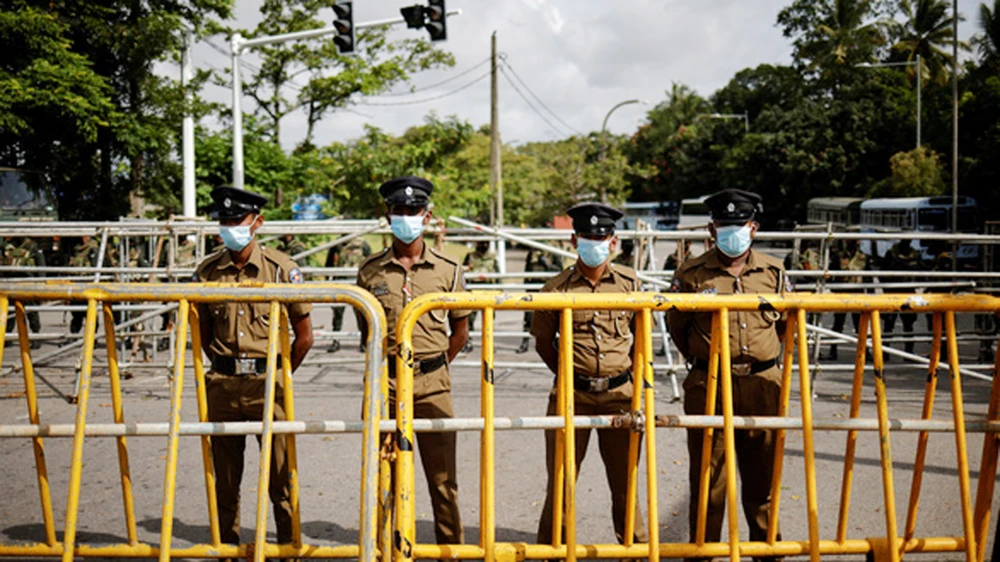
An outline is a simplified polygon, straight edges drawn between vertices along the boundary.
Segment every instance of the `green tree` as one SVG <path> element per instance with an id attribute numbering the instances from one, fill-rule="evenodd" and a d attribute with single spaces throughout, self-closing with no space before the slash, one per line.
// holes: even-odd
<path id="1" fill-rule="evenodd" d="M 779 12 L 777 22 L 786 37 L 792 39 L 793 55 L 796 65 L 827 79 L 834 79 L 845 70 L 858 63 L 877 60 L 876 53 L 886 42 L 886 20 L 882 19 L 876 5 L 869 0 L 795 0 L 792 4 Z"/>
<path id="2" fill-rule="evenodd" d="M 867 193 L 867 197 L 919 197 L 940 195 L 945 192 L 945 183 L 943 175 L 943 168 L 939 154 L 925 147 L 921 147 L 910 151 L 896 153 L 890 158 L 891 176 L 885 180 L 877 183 Z"/>
<path id="3" fill-rule="evenodd" d="M 354 55 L 340 55 L 332 36 L 270 45 L 256 49 L 262 56 L 262 64 L 247 80 L 246 91 L 256 102 L 258 115 L 269 123 L 272 137 L 276 143 L 280 136 L 282 119 L 295 111 L 305 111 L 307 127 L 305 137 L 295 144 L 311 145 L 316 125 L 331 112 L 349 105 L 354 94 L 372 95 L 384 92 L 399 84 L 408 82 L 412 74 L 425 70 L 454 65 L 454 58 L 450 53 L 434 48 L 428 40 L 421 38 L 389 40 L 387 27 L 363 29 L 357 32 Z M 244 32 L 249 38 L 319 28 L 329 25 L 320 16 L 320 11 L 331 7 L 337 0 L 265 0 L 260 9 L 263 19 L 252 32 Z M 303 85 L 296 81 L 300 76 L 306 81 Z M 294 96 L 289 96 L 289 90 L 295 91 Z"/>
<path id="4" fill-rule="evenodd" d="M 994 0 L 992 8 L 985 3 L 979 5 L 978 22 L 982 32 L 976 35 L 973 42 L 979 53 L 980 65 L 991 68 L 995 73 L 1000 73 L 1000 0 Z"/>
<path id="5" fill-rule="evenodd" d="M 893 49 L 904 53 L 909 61 L 915 60 L 916 56 L 920 55 L 922 77 L 940 85 L 948 83 L 953 67 L 952 58 L 953 26 L 954 16 L 950 14 L 952 5 L 945 0 L 902 0 L 903 10 L 906 16 L 906 21 L 903 25 L 899 40 L 893 45 Z M 969 51 L 969 44 L 960 40 L 959 47 L 964 50 Z"/>

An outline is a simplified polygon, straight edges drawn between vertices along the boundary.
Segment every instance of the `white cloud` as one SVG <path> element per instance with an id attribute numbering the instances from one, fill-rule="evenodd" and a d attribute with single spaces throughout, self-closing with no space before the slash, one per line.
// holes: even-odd
<path id="1" fill-rule="evenodd" d="M 449 0 L 448 9 L 461 8 L 462 16 L 448 18 L 448 41 L 439 45 L 455 54 L 456 67 L 413 76 L 414 87 L 435 84 L 473 66 L 489 57 L 491 32 L 497 31 L 499 49 L 518 75 L 547 106 L 573 128 L 586 133 L 598 130 L 608 110 L 621 100 L 637 98 L 660 102 L 673 82 L 684 83 L 706 97 L 725 84 L 739 70 L 765 63 L 788 63 L 791 47 L 775 24 L 777 12 L 791 0 L 495 0 Z M 488 78 L 452 96 L 424 104 L 385 107 L 355 106 L 359 113 L 339 111 L 324 120 L 317 129 L 315 141 L 319 144 L 359 137 L 366 122 L 397 134 L 420 123 L 431 110 L 441 116 L 456 115 L 478 126 L 490 122 Z M 546 113 L 554 129 L 534 113 L 505 79 L 500 76 L 501 131 L 505 140 L 524 142 L 563 137 L 571 132 Z M 356 22 L 399 16 L 398 8 L 420 0 L 355 1 Z M 613 133 L 632 132 L 649 108 L 634 104 L 617 110 L 608 125 Z M 375 98 L 371 102 L 395 102 L 424 99 L 447 93 L 479 76 L 479 69 L 453 82 L 405 97 Z M 282 121 L 282 144 L 290 148 L 304 138 L 305 115 L 295 114 Z M 241 27 L 252 28 L 259 19 L 259 0 L 239 0 L 236 14 Z M 960 0 L 959 8 L 968 18 L 960 26 L 960 36 L 967 39 L 974 31 L 979 0 Z M 203 45 L 196 50 L 196 63 L 228 69 L 229 59 Z M 228 91 L 213 86 L 205 94 L 219 102 L 229 102 Z M 401 37 L 425 32 L 401 27 L 393 32 Z M 518 85 L 539 111 L 541 105 Z"/>

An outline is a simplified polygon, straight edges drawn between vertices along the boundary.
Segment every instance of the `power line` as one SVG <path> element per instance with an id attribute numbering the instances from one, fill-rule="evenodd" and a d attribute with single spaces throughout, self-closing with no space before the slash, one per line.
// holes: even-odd
<path id="1" fill-rule="evenodd" d="M 560 134 L 565 134 L 560 128 L 555 126 L 543 113 L 539 111 L 521 91 L 511 78 L 507 74 L 501 66 L 499 69 L 509 84 L 513 87 L 515 91 L 536 114 L 553 130 Z"/>
<path id="2" fill-rule="evenodd" d="M 545 104 L 528 86 L 519 76 L 507 60 L 506 56 L 500 58 L 502 63 L 512 73 L 517 80 L 538 103 L 544 109 L 559 122 L 567 128 L 577 134 L 582 136 L 583 134 L 565 121 L 549 108 Z"/>
<path id="3" fill-rule="evenodd" d="M 487 58 L 462 72 L 437 83 L 405 92 L 395 92 L 382 94 L 378 94 L 368 97 L 390 97 L 411 95 L 428 90 L 430 90 L 454 81 L 470 73 L 474 70 L 482 66 L 490 61 L 489 56 Z"/>
<path id="4" fill-rule="evenodd" d="M 367 106 L 402 106 L 420 104 L 438 100 L 445 98 L 460 92 L 476 84 L 489 76 L 491 72 L 487 71 L 471 81 L 451 91 L 435 96 L 421 99 L 396 102 L 374 102 L 362 101 L 356 102 L 356 105 Z"/>

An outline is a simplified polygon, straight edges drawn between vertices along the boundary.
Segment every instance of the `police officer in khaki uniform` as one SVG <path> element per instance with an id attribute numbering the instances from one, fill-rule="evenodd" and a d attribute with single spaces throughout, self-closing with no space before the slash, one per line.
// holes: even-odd
<path id="1" fill-rule="evenodd" d="M 220 302 L 198 305 L 203 348 L 210 358 L 211 370 L 205 375 L 210 421 L 261 421 L 264 410 L 265 375 L 269 328 L 271 321 L 269 303 Z M 253 237 L 263 222 L 261 210 L 267 198 L 238 188 L 223 186 L 212 191 L 215 209 L 211 216 L 219 220 L 221 237 L 225 247 L 205 259 L 196 269 L 193 281 L 213 283 L 302 283 L 302 273 L 288 256 L 276 250 L 262 246 Z M 244 464 L 245 436 L 213 436 L 211 440 L 217 489 L 217 501 L 222 542 L 240 544 L 240 487 Z M 269 493 L 273 505 L 279 543 L 292 543 L 292 523 L 286 438 L 276 434 L 273 439 Z M 309 304 L 291 304 L 287 311 L 295 337 L 291 347 L 291 364 L 293 371 L 300 365 L 313 343 Z M 282 379 L 279 375 L 276 385 L 274 420 L 285 420 Z"/>
<path id="2" fill-rule="evenodd" d="M 755 220 L 762 207 L 759 195 L 728 188 L 705 199 L 713 220 L 710 230 L 716 243 L 715 248 L 684 262 L 676 271 L 671 288 L 672 292 L 712 294 L 781 294 L 792 290 L 781 262 L 750 248 L 759 224 Z M 734 415 L 773 416 L 779 412 L 781 372 L 778 366 L 784 322 L 780 314 L 774 311 L 729 313 Z M 752 541 L 765 541 L 770 505 L 770 491 L 773 469 L 774 431 L 757 429 L 735 431 L 737 461 L 742 484 L 742 502 Z M 711 335 L 712 314 L 671 311 L 668 316 L 669 331 L 675 344 L 692 366 L 684 383 L 684 411 L 690 415 L 703 415 L 706 411 L 706 384 Z M 720 540 L 724 514 L 726 488 L 723 432 L 715 431 L 713 437 L 705 540 L 712 543 Z M 688 429 L 690 493 L 689 519 L 691 540 L 695 542 L 703 439 L 703 429 Z M 719 392 L 715 412 L 721 412 L 721 397 Z M 771 562 L 781 558 L 754 558 Z"/>
<path id="3" fill-rule="evenodd" d="M 574 394 L 575 411 L 580 415 L 620 414 L 630 411 L 633 392 L 632 335 L 633 313 L 626 311 L 595 311 L 575 310 L 573 314 Z M 588 294 L 602 293 L 616 294 L 640 291 L 640 286 L 633 268 L 613 263 L 608 259 L 616 247 L 615 222 L 623 216 L 620 211 L 600 203 L 581 203 L 568 210 L 575 232 L 572 239 L 579 255 L 577 262 L 548 281 L 541 291 Z M 629 439 L 630 429 L 602 429 L 597 431 L 599 448 L 611 492 L 613 524 L 618 540 L 623 543 L 626 511 Z M 559 311 L 535 311 L 531 331 L 535 338 L 537 352 L 553 373 L 558 373 L 558 353 L 555 340 L 559 329 Z M 538 543 L 551 545 L 555 470 L 555 452 L 556 432 L 550 429 L 546 434 L 546 462 L 548 473 L 546 499 L 538 529 Z M 585 456 L 592 429 L 579 429 L 575 431 L 577 475 Z M 642 515 L 636 505 L 634 541 L 647 542 L 647 535 Z M 546 416 L 557 415 L 557 393 L 555 388 L 551 391 Z"/>
<path id="4" fill-rule="evenodd" d="M 427 207 L 433 186 L 429 180 L 406 175 L 386 182 L 378 189 L 385 201 L 393 239 L 390 246 L 368 258 L 358 269 L 357 285 L 371 292 L 384 308 L 388 326 L 389 411 L 395 413 L 395 374 L 397 351 L 395 324 L 404 306 L 416 297 L 431 292 L 460 292 L 465 291 L 461 264 L 424 243 L 423 233 L 432 216 Z M 422 316 L 417 322 L 413 335 L 414 360 L 413 411 L 414 418 L 452 418 L 454 414 L 451 393 L 451 379 L 448 365 L 468 341 L 468 311 L 436 310 Z M 419 432 L 416 437 L 432 503 L 436 539 L 439 544 L 458 544 L 463 542 L 463 531 L 459 512 L 456 470 L 456 434 L 452 432 Z M 362 334 L 367 333 L 367 326 L 362 326 Z"/>

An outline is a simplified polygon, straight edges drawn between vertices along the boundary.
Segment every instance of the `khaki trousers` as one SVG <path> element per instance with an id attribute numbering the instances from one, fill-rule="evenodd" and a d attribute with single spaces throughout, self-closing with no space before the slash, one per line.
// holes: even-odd
<path id="1" fill-rule="evenodd" d="M 624 538 L 625 518 L 627 504 L 628 456 L 631 429 L 602 429 L 597 431 L 599 449 L 612 497 L 612 518 L 616 537 L 621 544 Z M 632 382 L 603 393 L 590 393 L 574 390 L 574 410 L 577 415 L 612 415 L 630 412 L 633 388 Z M 553 534 L 552 523 L 554 507 L 556 452 L 556 430 L 547 430 L 545 434 L 546 446 L 547 485 L 545 502 L 539 524 L 537 538 L 538 544 L 552 544 Z M 575 455 L 577 475 L 584 460 L 593 429 L 575 429 Z M 633 541 L 644 544 L 648 539 L 645 523 L 637 500 L 635 514 L 635 527 Z M 557 415 L 557 396 L 554 390 L 550 395 L 546 416 Z"/>
<path id="2" fill-rule="evenodd" d="M 749 528 L 751 541 L 765 541 L 771 500 L 770 494 L 774 455 L 774 432 L 770 430 L 735 430 L 736 459 L 740 477 L 742 505 Z M 744 376 L 732 376 L 734 415 L 753 415 L 776 416 L 779 410 L 781 373 L 777 366 L 761 373 Z M 720 540 L 726 504 L 726 485 L 723 430 L 717 428 L 713 434 L 709 473 L 709 489 L 705 538 L 706 542 L 716 542 Z M 689 512 L 690 538 L 694 543 L 698 513 L 698 496 L 701 479 L 701 460 L 703 441 L 703 429 L 689 429 L 687 435 L 689 458 L 690 504 Z M 684 382 L 684 410 L 687 415 L 704 415 L 706 411 L 706 373 L 701 370 L 692 370 Z M 720 385 L 715 414 L 722 415 Z"/>
<path id="3" fill-rule="evenodd" d="M 456 458 L 456 432 L 415 432 L 416 441 L 431 500 L 436 540 L 438 544 L 460 544 L 464 542 L 464 536 L 459 509 Z M 451 381 L 447 365 L 433 372 L 414 377 L 413 415 L 415 419 L 431 419 L 454 418 L 454 411 L 450 389 Z M 396 410 L 395 389 L 395 379 L 389 379 L 389 415 L 394 419 Z"/>
<path id="4" fill-rule="evenodd" d="M 240 544 L 240 489 L 244 466 L 246 436 L 212 436 L 211 441 L 214 464 L 221 539 L 223 543 Z M 264 399 L 265 375 L 231 376 L 213 372 L 206 374 L 209 420 L 214 422 L 261 421 L 264 413 Z M 276 522 L 278 543 L 292 543 L 292 520 L 286 439 L 284 435 L 273 435 L 269 492 Z M 283 393 L 280 379 L 276 387 L 274 420 L 284 420 Z"/>

